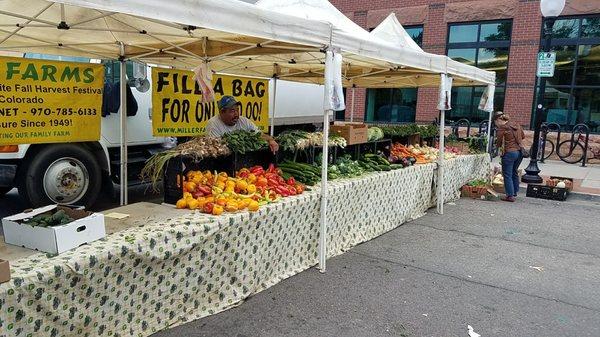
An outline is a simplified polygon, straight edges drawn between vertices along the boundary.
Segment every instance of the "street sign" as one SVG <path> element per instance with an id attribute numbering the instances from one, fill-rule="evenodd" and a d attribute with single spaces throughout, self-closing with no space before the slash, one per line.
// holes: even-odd
<path id="1" fill-rule="evenodd" d="M 539 52 L 537 60 L 537 77 L 554 77 L 554 72 L 556 57 L 556 52 Z"/>

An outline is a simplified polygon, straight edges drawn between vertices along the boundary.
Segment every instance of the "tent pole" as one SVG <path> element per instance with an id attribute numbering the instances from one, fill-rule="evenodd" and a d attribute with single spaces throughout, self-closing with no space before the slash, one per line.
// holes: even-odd
<path id="1" fill-rule="evenodd" d="M 445 138 L 445 110 L 440 110 L 440 118 L 439 141 L 438 143 L 439 147 L 439 152 L 437 174 L 438 172 L 437 181 L 437 211 L 439 214 L 443 214 L 443 209 L 444 203 L 443 196 L 444 198 L 443 187 L 443 172 L 444 152 L 445 144 L 444 146 Z"/>
<path id="2" fill-rule="evenodd" d="M 321 180 L 321 193 L 320 224 L 319 247 L 319 269 L 322 274 L 326 271 L 326 263 L 327 251 L 326 246 L 327 242 L 326 238 L 327 234 L 327 209 L 328 187 L 327 175 L 328 165 L 328 148 L 329 126 L 329 117 L 333 112 L 333 110 L 325 110 L 324 113 L 323 138 L 323 148 Z"/>
<path id="3" fill-rule="evenodd" d="M 128 204 L 128 192 L 127 188 L 128 184 L 127 179 L 127 127 L 127 89 L 126 71 L 125 50 L 124 45 L 122 42 L 120 45 L 121 50 L 120 51 L 121 55 L 119 59 L 120 65 L 120 140 L 120 205 L 123 206 Z"/>
<path id="4" fill-rule="evenodd" d="M 275 75 L 273 78 L 273 101 L 271 118 L 270 135 L 272 137 L 274 137 L 275 117 L 276 100 L 277 86 L 277 78 Z"/>
<path id="5" fill-rule="evenodd" d="M 351 109 L 350 122 L 353 122 L 354 111 L 355 95 L 355 86 L 353 83 L 351 91 Z"/>

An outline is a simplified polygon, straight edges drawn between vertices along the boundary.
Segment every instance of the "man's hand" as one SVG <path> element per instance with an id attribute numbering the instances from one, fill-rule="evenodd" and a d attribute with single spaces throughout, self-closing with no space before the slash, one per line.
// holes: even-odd
<path id="1" fill-rule="evenodd" d="M 274 140 L 273 139 L 269 139 L 268 142 L 270 150 L 275 154 L 277 152 L 278 152 L 279 147 L 278 143 Z"/>

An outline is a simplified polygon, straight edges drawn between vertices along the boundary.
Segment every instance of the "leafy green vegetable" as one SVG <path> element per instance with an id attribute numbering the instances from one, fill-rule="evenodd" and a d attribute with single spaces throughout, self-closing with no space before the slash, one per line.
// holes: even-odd
<path id="1" fill-rule="evenodd" d="M 222 139 L 226 142 L 229 149 L 233 152 L 243 154 L 249 152 L 268 148 L 268 142 L 262 138 L 262 134 L 259 132 L 252 132 L 243 130 L 239 130 L 223 135 Z"/>

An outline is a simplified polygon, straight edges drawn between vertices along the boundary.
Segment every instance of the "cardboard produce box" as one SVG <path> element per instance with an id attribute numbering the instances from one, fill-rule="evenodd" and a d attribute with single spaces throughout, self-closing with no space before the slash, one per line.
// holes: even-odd
<path id="1" fill-rule="evenodd" d="M 0 284 L 3 283 L 10 281 L 10 269 L 9 262 L 5 260 L 0 259 Z"/>
<path id="2" fill-rule="evenodd" d="M 347 123 L 335 122 L 330 128 L 330 134 L 336 134 L 346 139 L 347 145 L 350 145 L 366 143 L 368 140 L 368 126 L 364 124 L 360 123 Z"/>
<path id="3" fill-rule="evenodd" d="M 5 240 L 6 243 L 55 254 L 59 254 L 79 246 L 83 244 L 92 242 L 106 236 L 104 214 L 97 213 L 55 205 L 50 205 L 3 218 L 2 222 Z M 50 212 L 53 214 L 62 209 L 68 216 L 74 219 L 72 222 L 62 225 L 44 227 L 38 226 L 33 226 L 23 223 L 38 215 Z"/>

